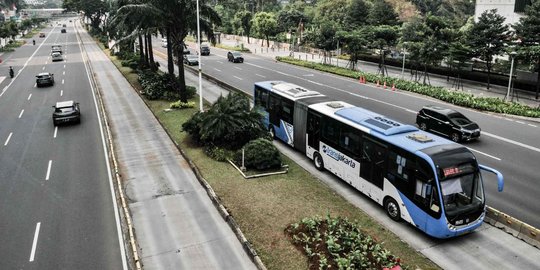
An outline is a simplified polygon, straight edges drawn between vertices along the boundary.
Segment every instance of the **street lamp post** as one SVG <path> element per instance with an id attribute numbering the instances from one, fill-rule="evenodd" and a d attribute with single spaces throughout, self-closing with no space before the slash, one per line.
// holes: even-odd
<path id="1" fill-rule="evenodd" d="M 405 65 L 406 51 L 404 50 L 402 51 L 403 55 L 403 61 L 401 73 L 401 78 L 403 79 Z"/>
<path id="2" fill-rule="evenodd" d="M 199 87 L 199 94 L 200 112 L 203 112 L 203 107 L 202 86 L 202 73 L 201 52 L 201 39 L 200 28 L 199 7 L 199 0 L 196 1 L 197 21 L 197 34 L 198 54 L 198 67 Z"/>
<path id="3" fill-rule="evenodd" d="M 505 101 L 509 98 L 511 89 L 511 84 L 513 75 L 513 71 L 514 59 L 517 54 L 517 52 L 513 51 L 509 54 L 511 58 L 511 67 L 509 77 L 509 81 L 506 95 L 504 99 Z"/>

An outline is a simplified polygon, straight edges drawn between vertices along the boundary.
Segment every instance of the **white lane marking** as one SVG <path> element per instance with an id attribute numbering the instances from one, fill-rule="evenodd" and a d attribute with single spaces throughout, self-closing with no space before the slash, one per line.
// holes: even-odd
<path id="1" fill-rule="evenodd" d="M 58 126 L 55 126 L 54 135 L 53 133 L 53 138 L 56 138 L 57 136 Z"/>
<path id="2" fill-rule="evenodd" d="M 525 122 L 517 120 L 514 122 L 521 124 L 525 124 Z"/>
<path id="3" fill-rule="evenodd" d="M 527 124 L 532 127 L 536 127 L 538 126 L 531 124 Z"/>
<path id="4" fill-rule="evenodd" d="M 128 270 L 126 256 L 124 247 L 124 239 L 123 234 L 120 223 L 120 219 L 118 207 L 116 194 L 113 181 L 111 170 L 109 157 L 103 128 L 101 116 L 99 112 L 98 104 L 96 98 L 96 91 L 97 91 L 91 81 L 90 74 L 87 64 L 84 65 L 87 74 L 87 78 L 89 82 L 90 86 L 92 90 L 93 98 L 99 125 L 106 166 L 112 200 L 117 230 L 118 239 L 119 243 L 123 270 Z M 84 64 L 89 60 L 87 54 L 82 53 L 83 51 L 81 39 L 79 35 L 77 35 L 77 39 L 79 48 L 80 48 Z"/>
<path id="5" fill-rule="evenodd" d="M 30 100 L 32 95 L 33 94 L 29 94 L 28 98 L 26 99 L 29 100 Z"/>
<path id="6" fill-rule="evenodd" d="M 235 76 L 232 77 L 239 79 L 237 80 L 244 80 L 242 78 Z"/>
<path id="7" fill-rule="evenodd" d="M 301 76 L 308 77 L 314 77 L 314 74 L 306 74 L 304 75 Z"/>
<path id="8" fill-rule="evenodd" d="M 65 71 L 63 71 L 63 75 L 65 75 Z"/>
<path id="9" fill-rule="evenodd" d="M 52 163 L 52 160 L 49 160 L 48 165 L 46 176 L 45 180 L 49 180 Z"/>
<path id="10" fill-rule="evenodd" d="M 241 70 L 242 70 L 242 68 L 236 67 L 235 66 L 236 69 Z"/>
<path id="11" fill-rule="evenodd" d="M 219 61 L 215 61 L 218 63 L 223 64 L 223 62 Z"/>
<path id="12" fill-rule="evenodd" d="M 63 96 L 63 90 L 61 90 L 60 95 L 61 96 Z"/>
<path id="13" fill-rule="evenodd" d="M 45 61 L 45 65 L 49 64 L 48 63 L 48 61 L 49 57 L 48 56 L 46 63 Z"/>
<path id="14" fill-rule="evenodd" d="M 508 121 L 514 122 L 514 120 L 507 118 L 503 118 Z"/>
<path id="15" fill-rule="evenodd" d="M 496 160 L 499 161 L 501 161 L 501 159 L 499 158 L 488 154 L 474 149 L 469 147 L 467 147 L 468 149 L 481 154 Z"/>
<path id="16" fill-rule="evenodd" d="M 8 146 L 7 145 L 9 142 L 12 135 L 12 131 L 7 138 L 4 144 L 4 146 Z"/>
<path id="17" fill-rule="evenodd" d="M 41 69 L 44 70 L 45 70 L 45 66 Z"/>
<path id="18" fill-rule="evenodd" d="M 411 113 L 416 114 L 419 112 L 408 109 L 405 109 L 406 111 Z"/>
<path id="19" fill-rule="evenodd" d="M 62 84 L 64 84 L 64 79 L 62 79 Z"/>
<path id="20" fill-rule="evenodd" d="M 36 226 L 35 233 L 34 235 L 33 242 L 30 255 L 29 262 L 33 262 L 34 261 L 35 253 L 37 245 L 38 237 L 39 235 L 41 222 L 38 222 Z"/>
<path id="21" fill-rule="evenodd" d="M 65 70 L 66 66 L 65 63 L 63 67 Z"/>
<path id="22" fill-rule="evenodd" d="M 216 68 L 212 68 L 215 70 L 219 72 L 220 72 L 222 71 Z"/>
<path id="23" fill-rule="evenodd" d="M 4 87 L 2 92 L 5 92 L 7 90 L 8 86 L 6 86 Z"/>
<path id="24" fill-rule="evenodd" d="M 20 119 L 22 116 L 24 112 L 24 109 L 22 109 L 20 113 L 18 118 Z"/>
<path id="25" fill-rule="evenodd" d="M 267 78 L 265 76 L 258 74 L 254 74 L 257 76 L 264 78 Z"/>
<path id="26" fill-rule="evenodd" d="M 317 85 L 322 86 L 324 85 L 321 83 L 310 80 L 307 81 Z"/>
<path id="27" fill-rule="evenodd" d="M 540 153 L 540 149 L 526 144 L 509 139 L 493 134 L 483 131 L 482 130 L 482 134 L 485 135 L 504 141 L 508 143 L 509 143 L 526 148 L 530 150 L 535 151 Z"/>

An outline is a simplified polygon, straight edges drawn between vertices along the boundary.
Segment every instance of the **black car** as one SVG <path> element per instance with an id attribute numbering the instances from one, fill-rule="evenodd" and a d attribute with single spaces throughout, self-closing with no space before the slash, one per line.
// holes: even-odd
<path id="1" fill-rule="evenodd" d="M 202 44 L 201 47 L 200 52 L 201 50 L 201 55 L 210 55 L 210 48 L 208 44 Z"/>
<path id="2" fill-rule="evenodd" d="M 81 116 L 80 112 L 79 103 L 71 100 L 67 101 L 57 102 L 53 108 L 55 109 L 52 115 L 54 126 L 58 125 L 62 123 L 66 123 L 71 122 L 80 123 L 80 118 Z"/>
<path id="3" fill-rule="evenodd" d="M 417 113 L 416 122 L 420 129 L 449 137 L 452 140 L 456 142 L 467 141 L 475 139 L 480 136 L 481 130 L 479 126 L 460 113 L 454 110 L 433 105 L 426 105 Z"/>
<path id="4" fill-rule="evenodd" d="M 36 86 L 39 87 L 46 85 L 50 85 L 50 86 L 54 85 L 54 74 L 46 72 L 47 73 L 39 73 L 36 77 Z"/>
<path id="5" fill-rule="evenodd" d="M 228 61 L 235 63 L 243 63 L 244 59 L 241 53 L 236 51 L 232 51 L 234 52 L 228 52 L 227 57 L 228 57 Z"/>
<path id="6" fill-rule="evenodd" d="M 195 55 L 187 54 L 189 55 L 184 55 L 183 60 L 184 63 L 191 66 L 192 65 L 198 65 L 198 57 L 199 56 Z"/>
<path id="7" fill-rule="evenodd" d="M 45 37 L 45 33 L 39 33 L 39 38 L 44 38 Z"/>
<path id="8" fill-rule="evenodd" d="M 61 31 L 61 33 L 66 33 L 66 29 L 64 28 L 62 28 Z"/>

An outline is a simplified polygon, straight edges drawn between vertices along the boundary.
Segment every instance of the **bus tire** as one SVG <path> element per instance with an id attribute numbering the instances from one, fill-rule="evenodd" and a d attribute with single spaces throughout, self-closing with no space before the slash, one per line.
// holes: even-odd
<path id="1" fill-rule="evenodd" d="M 389 198 L 385 200 L 384 206 L 387 214 L 392 220 L 396 221 L 400 221 L 401 217 L 400 209 L 398 204 L 393 198 Z"/>
<path id="2" fill-rule="evenodd" d="M 320 154 L 318 153 L 314 153 L 313 158 L 314 165 L 319 171 L 323 171 L 324 169 L 324 162 Z"/>

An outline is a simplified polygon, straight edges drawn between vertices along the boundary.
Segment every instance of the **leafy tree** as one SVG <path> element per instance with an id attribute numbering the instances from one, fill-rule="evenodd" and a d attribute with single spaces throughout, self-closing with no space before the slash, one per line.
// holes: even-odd
<path id="1" fill-rule="evenodd" d="M 243 29 L 243 33 L 247 36 L 248 40 L 248 43 L 250 43 L 249 39 L 252 27 L 253 21 L 252 23 L 253 18 L 253 14 L 246 10 L 244 10 L 237 13 L 236 13 L 235 17 L 240 23 L 241 28 Z"/>
<path id="2" fill-rule="evenodd" d="M 315 22 L 320 24 L 326 21 L 330 21 L 334 23 L 341 28 L 341 27 L 345 26 L 347 18 L 348 17 L 343 15 L 348 13 L 349 0 L 322 0 L 317 2 L 315 10 Z"/>
<path id="3" fill-rule="evenodd" d="M 518 39 L 518 54 L 529 60 L 535 64 L 535 70 L 538 74 L 536 85 L 536 100 L 539 96 L 540 82 L 540 1 L 536 0 L 525 9 L 525 14 L 514 27 L 517 39 Z"/>
<path id="4" fill-rule="evenodd" d="M 273 13 L 264 12 L 260 12 L 255 15 L 255 17 L 253 20 L 253 26 L 255 29 L 259 34 L 260 35 L 266 39 L 267 43 L 267 47 L 269 47 L 269 37 L 275 34 L 277 30 L 277 25 L 278 27 L 277 21 Z"/>
<path id="5" fill-rule="evenodd" d="M 345 29 L 357 29 L 358 27 L 366 25 L 368 23 L 368 19 L 370 12 L 371 7 L 369 3 L 364 0 L 352 0 L 349 5 L 348 8 L 346 24 Z"/>
<path id="6" fill-rule="evenodd" d="M 384 0 L 373 0 L 373 6 L 370 11 L 368 18 L 368 23 L 375 26 L 384 25 L 399 25 L 398 16 L 391 5 Z"/>
<path id="7" fill-rule="evenodd" d="M 183 130 L 189 133 L 195 140 L 204 145 L 223 147 L 230 149 L 238 149 L 249 141 L 266 136 L 267 132 L 262 123 L 262 116 L 256 109 L 250 109 L 250 100 L 244 95 L 239 93 L 231 92 L 225 97 L 221 96 L 206 112 L 198 112 L 188 121 L 182 125 Z"/>
<path id="8" fill-rule="evenodd" d="M 336 49 L 337 45 L 336 38 L 336 26 L 334 23 L 327 21 L 323 21 L 317 28 L 313 28 L 307 31 L 306 32 L 305 42 L 311 45 L 316 48 L 324 50 L 323 63 L 325 64 L 329 63 L 330 57 L 329 51 Z"/>
<path id="9" fill-rule="evenodd" d="M 389 75 L 386 69 L 385 60 L 386 55 L 391 51 L 389 49 L 393 47 L 397 44 L 399 36 L 399 31 L 397 26 L 383 25 L 378 26 L 371 26 L 366 28 L 366 35 L 368 38 L 368 40 L 372 40 L 370 47 L 378 49 L 380 56 L 379 69 L 378 74 L 379 72 L 382 76 Z"/>
<path id="10" fill-rule="evenodd" d="M 366 31 L 367 28 L 362 28 L 358 30 L 348 31 L 340 31 L 335 34 L 337 35 L 342 43 L 343 48 L 349 52 L 350 56 L 349 62 L 348 66 L 353 70 L 356 70 L 357 62 L 359 59 L 361 53 L 366 50 L 367 47 L 370 42 L 369 38 L 371 34 Z"/>
<path id="11" fill-rule="evenodd" d="M 468 40 L 475 56 L 486 62 L 486 67 L 488 72 L 487 89 L 490 89 L 490 76 L 492 64 L 494 56 L 499 55 L 504 51 L 505 44 L 509 38 L 508 25 L 504 24 L 505 19 L 503 16 L 496 13 L 496 9 L 484 11 L 479 18 L 477 23 L 475 23 L 468 34 Z"/>
<path id="12" fill-rule="evenodd" d="M 92 28 L 96 30 L 100 29 L 100 25 L 101 21 L 107 10 L 107 5 L 105 1 L 97 0 L 64 0 L 63 4 L 63 8 L 64 8 L 68 11 L 72 11 L 77 12 L 81 11 L 84 12 L 84 16 L 90 20 Z"/>

